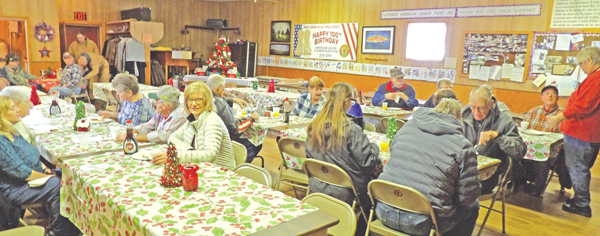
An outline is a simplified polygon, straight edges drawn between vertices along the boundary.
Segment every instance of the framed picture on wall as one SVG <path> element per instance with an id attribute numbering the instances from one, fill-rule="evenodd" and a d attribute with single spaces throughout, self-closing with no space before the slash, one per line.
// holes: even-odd
<path id="1" fill-rule="evenodd" d="M 393 54 L 394 50 L 395 26 L 363 26 L 362 35 L 362 54 Z"/>
<path id="2" fill-rule="evenodd" d="M 290 44 L 285 44 L 271 43 L 270 46 L 270 55 L 276 55 L 289 56 L 290 54 Z"/>
<path id="3" fill-rule="evenodd" d="M 291 39 L 291 21 L 272 21 L 271 24 L 271 42 L 288 43 L 290 43 Z"/>

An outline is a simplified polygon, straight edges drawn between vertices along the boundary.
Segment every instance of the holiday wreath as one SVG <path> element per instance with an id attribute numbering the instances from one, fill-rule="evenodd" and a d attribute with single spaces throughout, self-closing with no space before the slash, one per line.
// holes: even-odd
<path id="1" fill-rule="evenodd" d="M 34 34 L 35 38 L 42 42 L 47 42 L 53 39 L 54 37 L 55 31 L 54 33 L 54 28 L 47 24 L 43 22 L 36 24 L 36 25 L 34 29 Z"/>

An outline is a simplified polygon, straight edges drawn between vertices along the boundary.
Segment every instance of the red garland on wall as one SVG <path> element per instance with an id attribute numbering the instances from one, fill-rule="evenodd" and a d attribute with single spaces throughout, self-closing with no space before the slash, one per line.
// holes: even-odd
<path id="1" fill-rule="evenodd" d="M 55 35 L 55 33 L 54 28 L 44 22 L 36 24 L 36 25 L 34 29 L 34 37 L 40 41 L 43 42 L 47 42 L 53 39 Z"/>

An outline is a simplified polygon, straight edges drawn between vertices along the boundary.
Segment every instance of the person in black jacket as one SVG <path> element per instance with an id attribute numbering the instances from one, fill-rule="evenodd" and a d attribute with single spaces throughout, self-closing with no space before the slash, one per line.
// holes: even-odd
<path id="1" fill-rule="evenodd" d="M 0 194 L 0 231 L 6 230 L 10 229 L 15 228 L 19 225 L 19 221 L 21 212 L 19 207 L 12 205 L 5 195 L 4 194 Z"/>

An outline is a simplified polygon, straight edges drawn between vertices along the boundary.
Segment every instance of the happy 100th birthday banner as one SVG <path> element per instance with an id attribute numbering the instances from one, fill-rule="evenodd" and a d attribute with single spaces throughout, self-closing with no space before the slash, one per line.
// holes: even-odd
<path id="1" fill-rule="evenodd" d="M 258 66 L 268 66 L 288 68 L 321 71 L 326 72 L 343 73 L 361 75 L 381 77 L 389 78 L 390 74 L 390 69 L 398 67 L 401 68 L 405 75 L 405 79 L 429 81 L 436 82 L 444 78 L 448 78 L 454 82 L 456 74 L 456 69 L 438 69 L 423 67 L 411 67 L 376 64 L 357 63 L 351 62 L 329 61 L 293 58 L 285 57 L 264 57 L 258 56 Z"/>
<path id="2" fill-rule="evenodd" d="M 331 24 L 303 24 L 294 26 L 293 56 L 300 58 L 328 59 L 332 60 L 355 61 L 357 53 L 358 31 L 358 23 L 333 23 Z"/>

